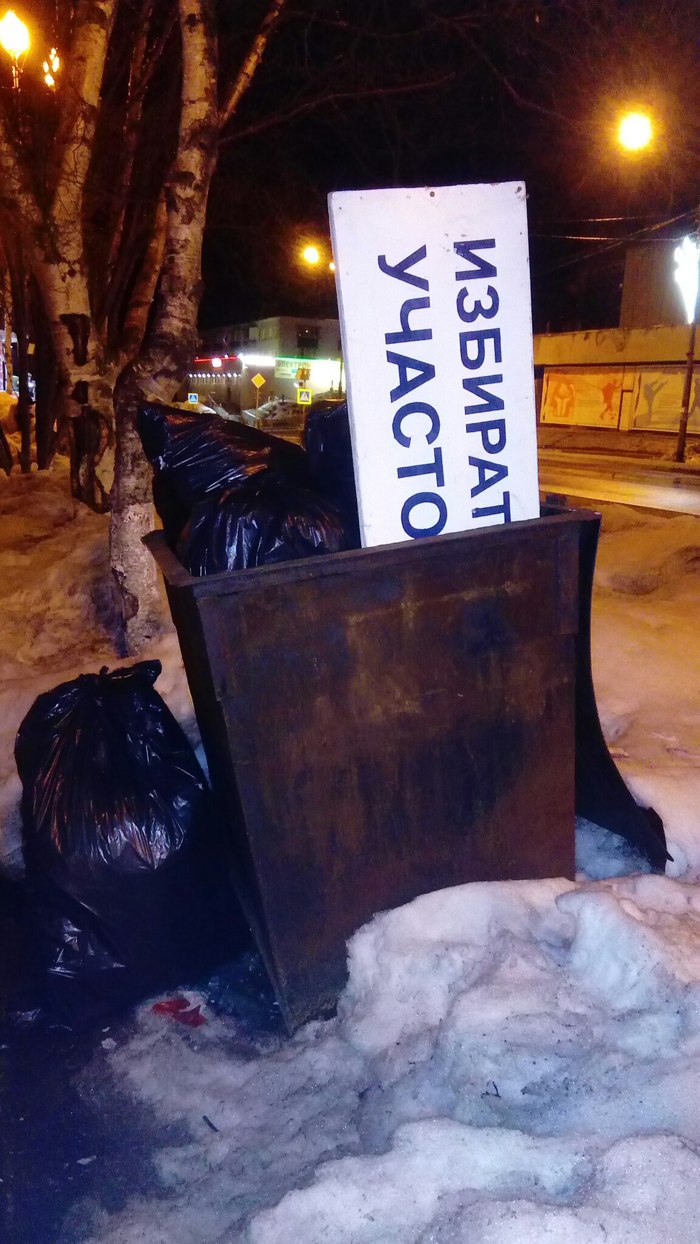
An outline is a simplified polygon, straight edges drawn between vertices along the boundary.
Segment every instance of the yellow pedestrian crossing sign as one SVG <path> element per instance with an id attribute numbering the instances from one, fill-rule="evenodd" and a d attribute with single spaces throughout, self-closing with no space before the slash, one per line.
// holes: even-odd
<path id="1" fill-rule="evenodd" d="M 308 389 L 299 389 L 297 393 L 297 400 L 299 404 L 311 404 L 313 396 L 312 391 Z"/>

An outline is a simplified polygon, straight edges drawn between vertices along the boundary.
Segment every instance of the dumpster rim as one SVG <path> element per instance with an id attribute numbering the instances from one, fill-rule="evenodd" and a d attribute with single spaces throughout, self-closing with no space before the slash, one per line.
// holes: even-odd
<path id="1" fill-rule="evenodd" d="M 408 546 L 416 546 L 424 555 L 430 551 L 446 557 L 452 548 L 479 537 L 497 545 L 511 538 L 513 530 L 528 533 L 550 527 L 600 521 L 600 512 L 587 508 L 546 506 L 540 517 L 417 539 L 359 548 L 245 569 L 221 572 L 206 576 L 192 576 L 167 543 L 164 531 L 158 528 L 141 538 L 156 562 L 168 585 L 177 589 L 188 588 L 196 597 L 220 594 L 222 587 L 234 592 L 249 590 L 265 582 L 305 579 L 345 572 L 368 556 L 381 551 L 391 561 L 404 559 Z"/>

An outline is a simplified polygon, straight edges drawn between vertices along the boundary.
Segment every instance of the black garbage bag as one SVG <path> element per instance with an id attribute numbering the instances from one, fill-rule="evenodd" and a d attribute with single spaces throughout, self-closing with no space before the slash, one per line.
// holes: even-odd
<path id="1" fill-rule="evenodd" d="M 180 984 L 230 957 L 232 950 L 248 942 L 245 926 L 228 886 L 221 829 L 203 772 L 184 733 L 153 686 L 162 668 L 158 660 L 96 675 L 84 675 L 39 696 L 20 726 L 14 751 L 22 784 L 23 851 L 44 1004 L 52 1017 L 72 1028 L 82 1027 L 148 994 Z"/>
<path id="2" fill-rule="evenodd" d="M 360 544 L 358 508 L 347 403 L 326 404 L 321 401 L 312 406 L 306 420 L 304 441 L 308 459 L 309 476 L 312 486 L 337 505 L 347 517 L 357 548 Z"/>
<path id="3" fill-rule="evenodd" d="M 168 541 L 173 548 L 194 504 L 212 494 L 237 485 L 254 475 L 272 467 L 291 478 L 306 481 L 306 453 L 301 447 L 236 421 L 209 415 L 188 412 L 158 404 L 149 404 L 139 408 L 138 429 L 146 455 L 154 470 L 154 501 Z"/>
<path id="4" fill-rule="evenodd" d="M 201 502 L 195 507 L 177 545 L 177 555 L 192 575 L 205 575 L 287 561 L 312 555 L 337 552 L 354 546 L 347 521 L 335 505 L 321 496 L 268 470 L 232 490 L 226 490 Z"/>

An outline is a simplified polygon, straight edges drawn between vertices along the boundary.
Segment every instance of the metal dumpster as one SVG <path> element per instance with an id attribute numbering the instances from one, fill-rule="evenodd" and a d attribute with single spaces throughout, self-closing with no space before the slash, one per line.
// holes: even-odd
<path id="1" fill-rule="evenodd" d="M 588 635 L 579 636 L 580 619 L 586 627 L 599 515 L 570 509 L 527 522 L 201 578 L 190 577 L 159 532 L 145 538 L 163 573 L 214 787 L 230 828 L 234 872 L 243 906 L 266 964 L 289 1030 L 332 1009 L 346 980 L 345 940 L 375 913 L 437 888 L 478 880 L 574 876 L 576 690 L 590 664 Z M 609 760 L 595 714 L 587 728 Z M 578 552 L 587 546 L 590 574 L 583 573 Z"/>

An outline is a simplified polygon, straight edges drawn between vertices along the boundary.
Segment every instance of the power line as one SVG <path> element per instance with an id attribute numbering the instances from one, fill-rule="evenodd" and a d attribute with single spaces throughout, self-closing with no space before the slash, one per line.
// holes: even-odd
<path id="1" fill-rule="evenodd" d="M 643 238 L 644 234 L 652 233 L 695 215 L 695 211 L 691 209 L 672 218 L 638 230 L 621 238 L 612 240 L 601 249 L 572 257 L 549 266 L 545 268 L 545 272 L 554 272 L 584 261 L 626 244 L 636 239 L 645 240 L 652 240 Z"/>
<path id="2" fill-rule="evenodd" d="M 531 233 L 530 236 L 538 239 L 595 242 L 621 242 L 629 240 L 631 235 L 627 235 L 621 239 L 619 235 L 593 235 L 537 233 Z M 683 240 L 679 238 L 657 238 L 641 238 L 638 240 L 653 243 L 659 243 L 677 241 Z"/>

